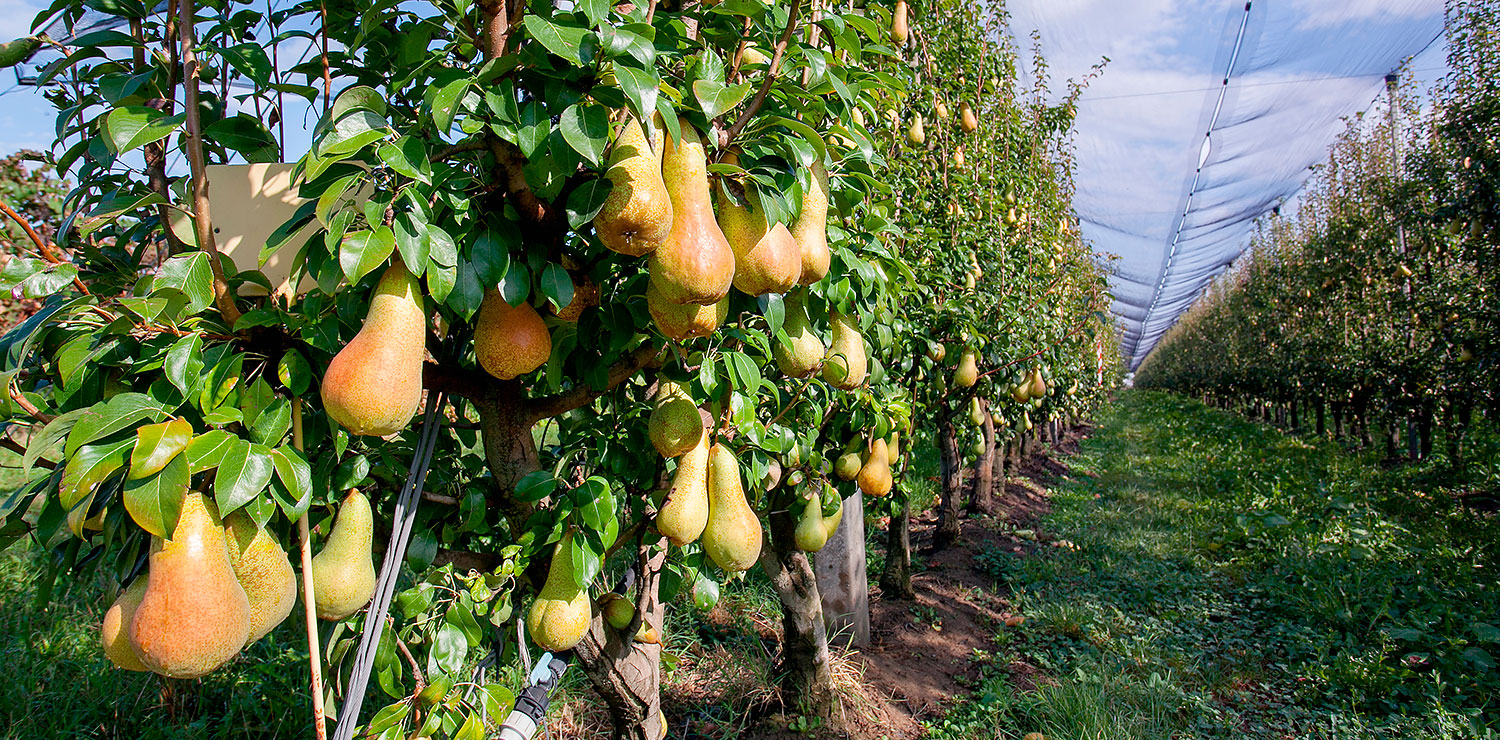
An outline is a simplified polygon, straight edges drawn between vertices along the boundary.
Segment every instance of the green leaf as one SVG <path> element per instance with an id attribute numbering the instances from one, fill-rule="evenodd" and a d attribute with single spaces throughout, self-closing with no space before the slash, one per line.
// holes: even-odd
<path id="1" fill-rule="evenodd" d="M 387 104 L 383 96 L 376 90 L 370 87 L 362 85 L 356 85 L 341 91 L 335 99 L 331 109 L 331 119 L 336 121 L 351 111 L 360 110 L 370 111 L 379 116 L 384 116 L 387 111 Z"/>
<path id="2" fill-rule="evenodd" d="M 614 496 L 607 481 L 597 476 L 592 476 L 574 491 L 576 510 L 580 515 L 584 523 L 595 531 L 602 531 L 608 522 L 614 520 L 616 507 Z"/>
<path id="3" fill-rule="evenodd" d="M 564 111 L 558 124 L 560 133 L 571 148 L 585 158 L 591 164 L 598 165 L 602 160 L 603 154 L 608 145 L 609 129 L 608 111 L 602 106 L 592 103 L 575 103 Z"/>
<path id="4" fill-rule="evenodd" d="M 613 186 L 612 181 L 607 178 L 601 177 L 585 183 L 576 188 L 569 194 L 565 209 L 570 226 L 575 229 L 579 229 L 594 219 L 601 210 Z"/>
<path id="5" fill-rule="evenodd" d="M 451 81 L 445 84 L 437 90 L 433 97 L 432 106 L 433 119 L 440 135 L 447 134 L 458 111 L 460 102 L 474 80 L 470 77 L 465 76 Z"/>
<path id="6" fill-rule="evenodd" d="M 571 557 L 572 561 L 575 584 L 580 588 L 588 588 L 600 570 L 602 557 L 600 553 L 596 551 L 588 541 L 589 537 L 575 536 L 571 538 L 571 545 L 569 553 L 556 553 L 560 557 Z"/>
<path id="7" fill-rule="evenodd" d="M 647 120 L 656 110 L 659 87 L 659 81 L 653 70 L 648 72 L 617 62 L 614 67 L 617 78 L 626 97 L 632 104 L 633 111 L 639 120 Z"/>
<path id="8" fill-rule="evenodd" d="M 44 426 L 42 430 L 30 440 L 22 460 L 21 472 L 28 475 L 38 460 L 66 437 L 80 418 L 92 409 L 82 408 L 59 415 Z"/>
<path id="9" fill-rule="evenodd" d="M 127 106 L 112 110 L 104 121 L 105 141 L 111 151 L 117 154 L 128 152 L 147 144 L 162 140 L 173 133 L 186 120 L 185 112 L 169 116 L 163 112 L 146 106 Z"/>
<path id="10" fill-rule="evenodd" d="M 555 24 L 537 15 L 528 14 L 522 19 L 522 24 L 528 35 L 538 41 L 552 54 L 579 65 L 585 64 L 587 60 L 584 49 L 584 39 L 588 33 L 587 29 L 572 25 Z"/>
<path id="11" fill-rule="evenodd" d="M 515 495 L 518 501 L 525 503 L 534 503 L 550 495 L 557 488 L 558 482 L 551 474 L 545 471 L 534 471 L 522 477 L 515 486 Z"/>
<path id="12" fill-rule="evenodd" d="M 144 478 L 127 480 L 122 494 L 127 511 L 138 526 L 157 537 L 168 537 L 175 529 L 183 500 L 187 492 L 190 481 L 189 466 L 185 455 L 176 455 L 156 474 Z"/>
<path id="13" fill-rule="evenodd" d="M 194 252 L 167 259 L 158 267 L 150 291 L 153 295 L 160 290 L 175 290 L 183 294 L 188 300 L 187 311 L 192 314 L 201 313 L 213 300 L 213 278 L 208 254 L 204 252 Z"/>
<path id="14" fill-rule="evenodd" d="M 431 183 L 431 166 L 421 139 L 409 135 L 401 137 L 394 142 L 385 143 L 378 150 L 378 155 L 383 162 L 397 172 L 423 183 Z"/>
<path id="15" fill-rule="evenodd" d="M 64 509 L 71 509 L 93 492 L 94 488 L 111 475 L 125 467 L 130 449 L 134 442 L 133 437 L 112 442 L 83 446 L 70 456 L 59 481 L 58 494 L 59 502 Z"/>
<path id="16" fill-rule="evenodd" d="M 515 306 L 526 300 L 530 292 L 530 273 L 525 264 L 518 260 L 510 261 L 508 270 L 498 286 L 501 294 L 510 305 Z"/>
<path id="17" fill-rule="evenodd" d="M 317 143 L 316 152 L 321 157 L 331 157 L 355 152 L 374 142 L 384 138 L 389 134 L 390 125 L 384 117 L 371 111 L 362 109 L 353 111 L 338 119 L 329 133 Z"/>
<path id="18" fill-rule="evenodd" d="M 333 489 L 339 491 L 347 490 L 361 485 L 367 480 L 370 469 L 370 462 L 364 455 L 356 454 L 345 460 L 337 467 L 333 476 Z"/>
<path id="19" fill-rule="evenodd" d="M 292 496 L 295 506 L 294 510 L 285 512 L 292 519 L 294 513 L 298 516 L 305 511 L 311 501 L 312 477 L 310 465 L 303 453 L 289 446 L 282 446 L 272 449 L 271 455 L 276 477 Z"/>
<path id="20" fill-rule="evenodd" d="M 456 267 L 458 257 L 457 248 L 453 239 L 447 231 L 433 223 L 425 227 L 428 244 L 429 255 L 436 264 L 448 267 Z"/>
<path id="21" fill-rule="evenodd" d="M 211 430 L 195 437 L 187 446 L 182 455 L 189 465 L 190 474 L 196 474 L 218 467 L 228 452 L 243 441 L 225 430 Z"/>
<path id="22" fill-rule="evenodd" d="M 261 121 L 246 114 L 242 113 L 209 123 L 204 130 L 205 139 L 219 144 L 244 156 L 247 162 L 256 163 L 272 163 L 280 161 L 281 153 L 276 139 Z"/>
<path id="23" fill-rule="evenodd" d="M 520 110 L 520 124 L 516 131 L 516 144 L 526 158 L 530 159 L 545 142 L 551 130 L 551 122 L 547 115 L 545 107 L 537 101 L 528 101 Z"/>
<path id="24" fill-rule="evenodd" d="M 468 652 L 468 643 L 462 631 L 453 625 L 444 623 L 435 630 L 432 635 L 430 658 L 440 672 L 455 673 L 462 669 Z"/>
<path id="25" fill-rule="evenodd" d="M 310 386 L 312 377 L 312 368 L 301 352 L 295 349 L 289 349 L 283 355 L 278 364 L 277 374 L 280 381 L 295 397 L 305 395 Z"/>
<path id="26" fill-rule="evenodd" d="M 543 294 L 558 308 L 565 307 L 572 302 L 574 294 L 574 284 L 571 277 L 563 266 L 557 263 L 549 263 L 543 269 L 540 281 L 540 286 Z"/>
<path id="27" fill-rule="evenodd" d="M 164 371 L 169 382 L 186 396 L 190 388 L 197 385 L 203 364 L 202 351 L 203 342 L 200 334 L 192 334 L 176 341 L 167 353 L 164 362 Z"/>
<path id="28" fill-rule="evenodd" d="M 693 93 L 706 117 L 715 118 L 732 109 L 746 98 L 752 89 L 752 83 L 746 82 L 735 85 L 730 85 L 708 80 L 698 80 L 692 85 Z"/>
<path id="29" fill-rule="evenodd" d="M 727 364 L 736 388 L 748 395 L 754 396 L 758 391 L 761 380 L 761 376 L 757 364 L 746 353 L 734 351 L 726 353 Z"/>
<path id="30" fill-rule="evenodd" d="M 428 235 L 428 227 L 417 222 L 411 213 L 401 213 L 394 219 L 393 232 L 397 249 L 406 265 L 410 266 L 415 275 L 420 275 L 424 270 L 429 256 L 430 242 Z"/>
<path id="31" fill-rule="evenodd" d="M 147 477 L 161 470 L 184 450 L 193 437 L 193 426 L 184 419 L 179 418 L 164 422 L 137 427 L 135 444 L 130 457 L 129 479 L 134 480 Z"/>
<path id="32" fill-rule="evenodd" d="M 222 54 L 227 63 L 238 72 L 254 81 L 258 87 L 265 87 L 271 83 L 272 64 L 264 49 L 261 45 L 252 43 L 244 43 L 222 50 Z"/>
<path id="33" fill-rule="evenodd" d="M 280 442 L 291 429 L 291 404 L 287 399 L 278 398 L 253 420 L 250 430 L 250 436 L 253 441 L 266 445 L 272 445 Z"/>
<path id="34" fill-rule="evenodd" d="M 128 392 L 119 394 L 106 401 L 95 404 L 79 418 L 68 436 L 64 455 L 71 458 L 80 447 L 126 428 L 136 422 L 146 419 L 158 420 L 166 414 L 159 402 L 142 393 Z M 134 443 L 133 437 L 129 442 Z"/>
<path id="35" fill-rule="evenodd" d="M 237 444 L 232 444 L 219 464 L 214 483 L 214 494 L 221 516 L 225 516 L 243 506 L 260 493 L 269 483 L 274 471 L 271 452 L 265 445 L 247 442 L 236 438 Z"/>
<path id="36" fill-rule="evenodd" d="M 388 227 L 382 226 L 373 231 L 363 230 L 346 234 L 340 245 L 339 256 L 340 267 L 351 284 L 356 283 L 364 276 L 385 263 L 395 248 L 395 233 Z"/>
<path id="37" fill-rule="evenodd" d="M 87 236 L 113 222 L 121 216 L 137 210 L 167 202 L 158 194 L 153 192 L 143 193 L 128 193 L 117 190 L 100 203 L 76 224 L 76 229 L 80 235 Z M 56 265 L 57 268 L 74 266 L 68 265 Z M 76 266 L 73 272 L 76 276 Z"/>

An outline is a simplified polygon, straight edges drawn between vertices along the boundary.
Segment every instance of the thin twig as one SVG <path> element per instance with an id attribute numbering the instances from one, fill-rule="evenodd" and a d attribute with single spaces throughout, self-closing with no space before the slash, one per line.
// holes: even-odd
<path id="1" fill-rule="evenodd" d="M 7 392 L 11 399 L 31 416 L 41 422 L 46 423 L 51 421 L 56 417 L 44 413 L 36 406 L 27 399 L 12 386 L 7 383 Z"/>
<path id="2" fill-rule="evenodd" d="M 57 254 L 55 245 L 51 245 L 43 239 L 25 219 L 4 202 L 0 200 L 0 210 L 17 223 L 38 248 L 43 259 L 53 264 L 63 264 L 71 261 L 65 260 Z M 88 288 L 76 276 L 72 283 L 84 294 L 90 294 Z"/>
<path id="3" fill-rule="evenodd" d="M 195 229 L 199 248 L 208 254 L 214 285 L 215 304 L 231 329 L 242 315 L 234 301 L 235 297 L 228 285 L 221 262 L 212 224 L 208 194 L 209 183 L 206 174 L 199 104 L 199 64 L 196 58 L 194 24 L 194 0 L 179 0 L 177 7 L 184 79 L 187 150 L 191 173 L 191 188 Z"/>
<path id="4" fill-rule="evenodd" d="M 780 66 L 791 37 L 795 30 L 797 18 L 803 0 L 793 0 L 789 9 L 787 25 L 775 47 L 770 66 L 755 97 L 731 127 L 720 138 L 721 148 L 727 147 L 741 132 L 762 106 L 780 70 Z"/>

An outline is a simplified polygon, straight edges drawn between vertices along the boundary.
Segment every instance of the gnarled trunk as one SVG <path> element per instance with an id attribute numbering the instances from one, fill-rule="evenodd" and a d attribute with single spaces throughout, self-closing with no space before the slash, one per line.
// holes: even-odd
<path id="1" fill-rule="evenodd" d="M 639 624 L 644 623 L 662 634 L 665 609 L 658 599 L 661 571 L 667 555 L 666 541 L 662 538 L 655 544 L 643 543 L 638 566 L 637 618 L 625 631 L 618 631 L 609 626 L 597 609 L 585 639 L 573 650 L 581 667 L 606 705 L 611 718 L 615 740 L 662 740 L 666 735 L 660 704 L 661 645 L 637 642 L 632 638 Z"/>
<path id="2" fill-rule="evenodd" d="M 887 532 L 886 557 L 880 581 L 883 596 L 912 601 L 915 597 L 911 581 L 910 510 L 909 501 L 903 496 L 899 509 L 892 514 Z"/>
<path id="3" fill-rule="evenodd" d="M 974 482 L 968 502 L 968 512 L 973 513 L 992 513 L 993 507 L 994 471 L 994 458 L 999 456 L 996 447 L 996 437 L 993 421 L 989 413 L 988 404 L 981 401 L 984 419 L 981 428 L 984 445 L 984 450 L 976 461 Z"/>
<path id="4" fill-rule="evenodd" d="M 815 575 L 806 554 L 796 548 L 794 541 L 796 516 L 784 507 L 769 514 L 769 528 L 759 561 L 780 600 L 783 612 L 783 645 L 778 667 L 783 695 L 788 706 L 799 713 L 831 720 L 836 715 L 837 701 L 832 682 L 826 629 Z"/>
<path id="5" fill-rule="evenodd" d="M 938 520 L 932 543 L 933 549 L 943 549 L 957 540 L 961 532 L 959 518 L 962 501 L 962 475 L 961 458 L 952 417 L 944 417 L 939 424 L 939 443 L 941 463 L 941 497 Z"/>

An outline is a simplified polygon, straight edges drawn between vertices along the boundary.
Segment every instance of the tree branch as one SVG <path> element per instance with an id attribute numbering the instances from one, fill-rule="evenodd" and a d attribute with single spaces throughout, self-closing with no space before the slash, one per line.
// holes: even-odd
<path id="1" fill-rule="evenodd" d="M 21 227 L 31 241 L 37 246 L 40 253 L 45 260 L 53 264 L 62 264 L 69 261 L 58 255 L 56 246 L 49 243 L 40 236 L 28 222 L 8 205 L 0 200 L 0 210 Z M 73 282 L 74 286 L 84 294 L 91 293 L 78 277 L 74 277 Z"/>
<path id="2" fill-rule="evenodd" d="M 618 385 L 642 369 L 659 365 L 660 348 L 647 343 L 618 361 L 608 369 L 606 382 L 604 388 L 595 390 L 585 385 L 578 386 L 555 395 L 527 400 L 526 413 L 535 421 L 553 417 L 581 407 L 589 403 L 606 391 Z"/>
<path id="3" fill-rule="evenodd" d="M 196 57 L 193 0 L 179 0 L 177 7 L 180 44 L 184 78 L 187 148 L 192 180 L 191 188 L 195 229 L 199 248 L 209 255 L 214 284 L 215 303 L 229 327 L 233 327 L 242 314 L 234 303 L 235 297 L 227 283 L 216 242 L 210 212 L 199 106 L 199 65 Z"/>
<path id="4" fill-rule="evenodd" d="M 517 147 L 509 142 L 498 138 L 492 138 L 489 142 L 489 146 L 497 161 L 504 170 L 506 177 L 506 190 L 513 199 L 513 203 L 524 218 L 531 223 L 542 223 L 553 219 L 552 209 L 538 198 L 531 189 L 524 173 L 525 158 Z"/>
<path id="5" fill-rule="evenodd" d="M 751 119 L 761 108 L 780 70 L 780 66 L 791 37 L 795 30 L 797 17 L 803 0 L 792 0 L 789 11 L 787 25 L 775 47 L 769 69 L 756 95 L 732 126 L 720 135 L 720 148 L 724 148 L 740 134 Z"/>
<path id="6" fill-rule="evenodd" d="M 27 448 L 9 437 L 4 437 L 0 439 L 0 447 L 24 456 Z M 35 464 L 50 470 L 56 468 L 56 463 L 43 459 L 37 459 L 34 464 Z"/>

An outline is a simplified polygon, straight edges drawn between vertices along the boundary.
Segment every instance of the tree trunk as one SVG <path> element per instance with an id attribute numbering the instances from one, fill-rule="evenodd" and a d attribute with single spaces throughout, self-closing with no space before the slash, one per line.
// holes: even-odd
<path id="1" fill-rule="evenodd" d="M 662 634 L 665 609 L 658 599 L 661 570 L 667 555 L 666 539 L 659 538 L 655 544 L 643 543 L 638 568 L 642 572 L 638 580 L 637 619 L 624 631 L 616 631 L 604 622 L 602 612 L 596 610 L 588 632 L 574 651 L 581 667 L 606 705 L 613 725 L 614 740 L 662 740 L 666 735 L 660 705 L 661 645 L 636 642 L 632 637 L 641 621 Z"/>
<path id="2" fill-rule="evenodd" d="M 995 428 L 986 402 L 981 402 L 984 417 L 981 429 L 984 445 L 984 450 L 976 461 L 974 481 L 967 507 L 971 514 L 979 513 L 992 514 L 993 503 L 994 465 L 993 460 L 997 457 Z"/>
<path id="3" fill-rule="evenodd" d="M 1294 396 L 1290 403 L 1290 422 L 1291 430 L 1294 434 L 1300 431 L 1299 399 Z"/>
<path id="4" fill-rule="evenodd" d="M 526 531 L 526 520 L 534 510 L 534 505 L 518 501 L 511 495 L 517 482 L 527 474 L 541 469 L 531 430 L 534 421 L 524 413 L 520 385 L 514 381 L 495 381 L 484 393 L 478 393 L 471 399 L 479 414 L 481 432 L 487 464 L 492 474 L 495 492 L 489 499 L 506 519 L 513 535 L 518 537 Z"/>
<path id="5" fill-rule="evenodd" d="M 885 563 L 880 580 L 880 587 L 884 597 L 908 600 L 914 600 L 915 596 L 911 580 L 910 509 L 909 500 L 903 495 L 899 509 L 893 513 L 888 526 Z"/>
<path id="6" fill-rule="evenodd" d="M 1325 403 L 1320 399 L 1315 402 L 1316 426 L 1316 432 L 1318 437 L 1324 437 L 1326 434 Z"/>
<path id="7" fill-rule="evenodd" d="M 815 575 L 806 554 L 796 548 L 794 542 L 796 515 L 785 507 L 769 515 L 770 528 L 759 560 L 780 600 L 783 612 L 783 646 L 777 669 L 784 700 L 788 708 L 801 714 L 832 720 L 837 712 L 837 701 L 832 682 L 826 629 Z"/>
<path id="8" fill-rule="evenodd" d="M 933 549 L 942 550 L 957 540 L 961 532 L 959 518 L 962 501 L 962 462 L 952 418 L 946 416 L 940 423 L 939 441 L 941 464 L 941 497 L 938 520 L 932 543 Z"/>
<path id="9" fill-rule="evenodd" d="M 1418 418 L 1418 429 L 1420 440 L 1420 454 L 1423 459 L 1430 457 L 1432 451 L 1434 424 L 1434 409 L 1431 402 L 1425 402 L 1421 408 Z"/>

